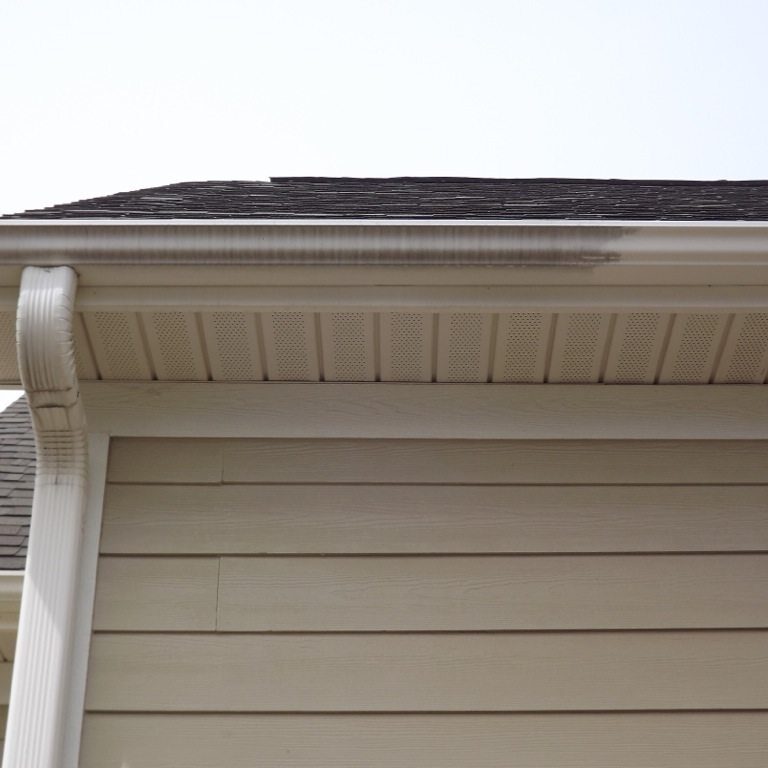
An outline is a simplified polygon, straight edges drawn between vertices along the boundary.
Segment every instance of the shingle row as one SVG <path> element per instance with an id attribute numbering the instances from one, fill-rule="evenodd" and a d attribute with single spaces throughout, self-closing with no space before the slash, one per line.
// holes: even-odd
<path id="1" fill-rule="evenodd" d="M 494 179 L 443 177 L 359 178 L 277 177 L 267 181 L 214 181 L 186 182 L 116 194 L 5 216 L 12 219 L 381 219 L 592 220 L 768 221 L 768 181 L 654 181 L 566 179 Z"/>

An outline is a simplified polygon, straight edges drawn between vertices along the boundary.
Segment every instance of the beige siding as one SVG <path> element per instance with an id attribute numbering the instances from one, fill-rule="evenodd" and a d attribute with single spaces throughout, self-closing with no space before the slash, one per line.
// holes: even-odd
<path id="1" fill-rule="evenodd" d="M 108 515 L 104 518 L 101 551 L 110 554 L 152 553 L 229 554 L 502 553 L 695 552 L 768 550 L 767 506 L 764 486 L 668 486 L 638 485 L 610 486 L 483 486 L 388 485 L 382 492 L 354 485 L 157 485 L 113 484 L 107 488 Z"/>
<path id="2" fill-rule="evenodd" d="M 81 767 L 87 768 L 251 768 L 255 765 L 273 768 L 361 768 L 515 768 L 650 768 L 765 768 L 768 745 L 768 713 L 485 714 L 413 715 L 190 715 L 102 714 L 86 714 Z"/>
<path id="3" fill-rule="evenodd" d="M 746 630 L 735 636 L 727 632 L 550 633 L 374 634 L 353 635 L 133 634 L 98 635 L 93 642 L 87 708 L 95 710 L 150 711 L 541 711 L 768 708 L 768 672 L 767 633 Z"/>
<path id="4" fill-rule="evenodd" d="M 223 448 L 223 481 L 230 482 L 448 483 L 485 484 L 528 483 L 558 484 L 677 483 L 758 483 L 764 481 L 768 470 L 768 451 L 752 441 L 706 443 L 643 441 L 624 442 L 610 441 L 481 441 L 392 440 L 386 441 L 336 440 L 261 440 L 227 442 Z"/>
<path id="5" fill-rule="evenodd" d="M 152 630 L 177 630 L 200 631 L 216 629 L 217 586 L 219 563 L 217 558 L 140 558 L 102 558 L 100 562 L 93 625 L 95 630 L 124 630 L 129 629 Z"/>
<path id="6" fill-rule="evenodd" d="M 5 704 L 0 707 L 0 762 L 2 762 L 2 758 L 4 746 L 4 738 L 6 727 L 8 710 L 8 706 L 9 705 Z"/>
<path id="7" fill-rule="evenodd" d="M 0 664 L 14 661 L 17 636 L 17 626 L 5 626 L 0 631 Z"/>
<path id="8" fill-rule="evenodd" d="M 223 631 L 405 631 L 591 629 L 768 627 L 768 555 L 659 555 L 629 557 L 611 556 L 472 557 L 421 557 L 221 558 L 217 627 Z"/>
<path id="9" fill-rule="evenodd" d="M 10 692 L 13 668 L 13 664 L 10 662 L 0 663 L 0 706 L 7 708 L 9 701 Z M 4 728 L 2 732 L 4 733 Z"/>
<path id="10" fill-rule="evenodd" d="M 222 474 L 222 455 L 223 441 L 199 440 L 115 440 L 111 442 L 108 472 L 108 482 L 128 482 L 205 483 L 219 482 Z"/>
<path id="11" fill-rule="evenodd" d="M 18 607 L 14 604 L 9 612 L 12 618 L 10 622 L 6 622 L 0 631 L 0 762 L 2 762 L 4 739 L 12 676 L 16 641 L 16 629 L 15 624 L 17 620 Z"/>
<path id="12" fill-rule="evenodd" d="M 768 445 L 754 441 L 546 441 L 123 439 L 113 441 L 103 529 L 81 763 L 82 767 L 243 768 L 257 762 L 267 768 L 525 766 L 532 768 L 763 767 L 768 743 L 768 500 Z"/>
<path id="13" fill-rule="evenodd" d="M 583 441 L 573 440 L 551 441 L 418 440 L 296 439 L 215 440 L 177 439 L 126 439 L 113 442 L 108 478 L 111 482 L 184 483 L 403 483 L 492 484 L 707 484 L 764 483 L 768 469 L 768 448 L 760 441 Z"/>

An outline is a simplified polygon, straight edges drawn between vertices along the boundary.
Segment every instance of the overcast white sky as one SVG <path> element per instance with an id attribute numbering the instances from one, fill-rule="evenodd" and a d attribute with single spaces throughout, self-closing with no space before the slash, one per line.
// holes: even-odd
<path id="1" fill-rule="evenodd" d="M 0 411 L 4 410 L 13 402 L 21 396 L 22 392 L 21 390 L 0 390 Z"/>
<path id="2" fill-rule="evenodd" d="M 270 175 L 442 175 L 664 178 L 768 178 L 768 0 L 499 0 L 353 0 L 123 0 L 0 0 L 0 211 L 8 212 L 182 180 L 264 178 Z"/>

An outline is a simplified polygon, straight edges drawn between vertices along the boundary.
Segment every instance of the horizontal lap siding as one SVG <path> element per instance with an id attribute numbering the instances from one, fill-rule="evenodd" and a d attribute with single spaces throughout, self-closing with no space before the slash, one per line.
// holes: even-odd
<path id="1" fill-rule="evenodd" d="M 7 699 L 6 697 L 5 702 L 7 702 L 0 707 L 0 762 L 2 762 L 2 758 L 4 747 L 4 738 L 6 727 L 8 710 Z"/>
<path id="2" fill-rule="evenodd" d="M 590 483 L 710 483 L 727 478 L 727 482 L 765 482 L 768 467 L 768 451 L 756 452 L 752 442 L 696 443 L 629 442 L 533 441 L 528 442 L 478 441 L 357 441 L 351 440 L 315 441 L 293 441 L 276 440 L 233 443 L 224 448 L 223 481 L 228 482 L 347 482 L 480 483 Z"/>
<path id="3" fill-rule="evenodd" d="M 155 768 L 253 765 L 282 766 L 508 766 L 511 758 L 532 768 L 732 766 L 746 768 L 765 764 L 768 697 L 768 445 L 754 441 L 166 440 L 113 440 L 103 528 L 81 764 L 85 768 L 131 765 Z"/>
<path id="4" fill-rule="evenodd" d="M 0 707 L 8 708 L 10 693 L 13 669 L 13 662 L 2 662 L 0 665 Z M 4 714 L 3 718 L 0 722 L 1 726 L 4 722 Z M 4 733 L 4 728 L 0 729 L 0 733 Z"/>
<path id="5" fill-rule="evenodd" d="M 608 629 L 768 626 L 768 555 L 740 556 L 659 556 L 500 557 L 274 558 L 221 558 L 217 628 L 226 631 L 349 631 Z"/>
<path id="6" fill-rule="evenodd" d="M 367 486 L 218 485 L 212 486 L 111 484 L 108 488 L 100 551 L 111 554 L 152 553 L 212 554 L 507 553 L 613 552 L 675 552 L 768 550 L 766 487 L 760 486 L 411 486 L 389 485 L 378 490 Z"/>
<path id="7" fill-rule="evenodd" d="M 768 555 L 614 556 L 515 557 L 363 557 L 197 558 L 102 557 L 94 620 L 95 630 L 164 631 L 172 630 L 257 632 L 515 630 L 768 627 Z"/>
<path id="8" fill-rule="evenodd" d="M 93 710 L 274 712 L 279 711 L 555 711 L 768 708 L 768 632 L 741 632 L 531 633 L 509 634 L 375 634 L 357 635 L 141 634 L 95 635 L 92 646 L 91 675 L 86 707 Z"/>
<path id="9" fill-rule="evenodd" d="M 145 768 L 251 768 L 255 765 L 277 768 L 440 768 L 509 768 L 514 765 L 529 768 L 719 768 L 765 768 L 765 756 L 768 752 L 768 713 L 634 713 L 630 714 L 596 714 L 370 715 L 227 715 L 153 715 L 90 714 L 85 717 L 81 768 L 124 768 L 128 765 Z"/>
<path id="10" fill-rule="evenodd" d="M 93 625 L 95 630 L 155 629 L 201 631 L 216 629 L 216 616 L 219 562 L 216 558 L 102 558 L 100 562 Z"/>
<path id="11" fill-rule="evenodd" d="M 261 439 L 255 440 L 126 439 L 116 441 L 111 451 L 108 479 L 112 482 L 207 483 L 386 483 L 489 484 L 671 484 L 764 483 L 768 472 L 768 445 L 759 441 L 501 441 Z"/>

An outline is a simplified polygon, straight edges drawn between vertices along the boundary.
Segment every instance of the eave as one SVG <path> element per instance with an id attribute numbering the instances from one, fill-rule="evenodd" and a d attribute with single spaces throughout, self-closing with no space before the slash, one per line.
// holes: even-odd
<path id="1" fill-rule="evenodd" d="M 763 383 L 768 373 L 768 224 L 744 222 L 667 222 L 354 220 L 54 221 L 12 220 L 0 223 L 0 317 L 1 380 L 13 384 L 13 319 L 20 269 L 26 265 L 70 265 L 78 272 L 75 331 L 80 379 L 152 381 L 384 381 L 538 383 Z M 106 358 L 122 343 L 129 366 Z M 407 371 L 392 362 L 405 354 L 413 361 Z M 183 349 L 184 362 L 169 360 L 170 349 Z M 356 365 L 337 363 L 354 356 Z M 239 367 L 226 364 L 238 357 Z"/>

